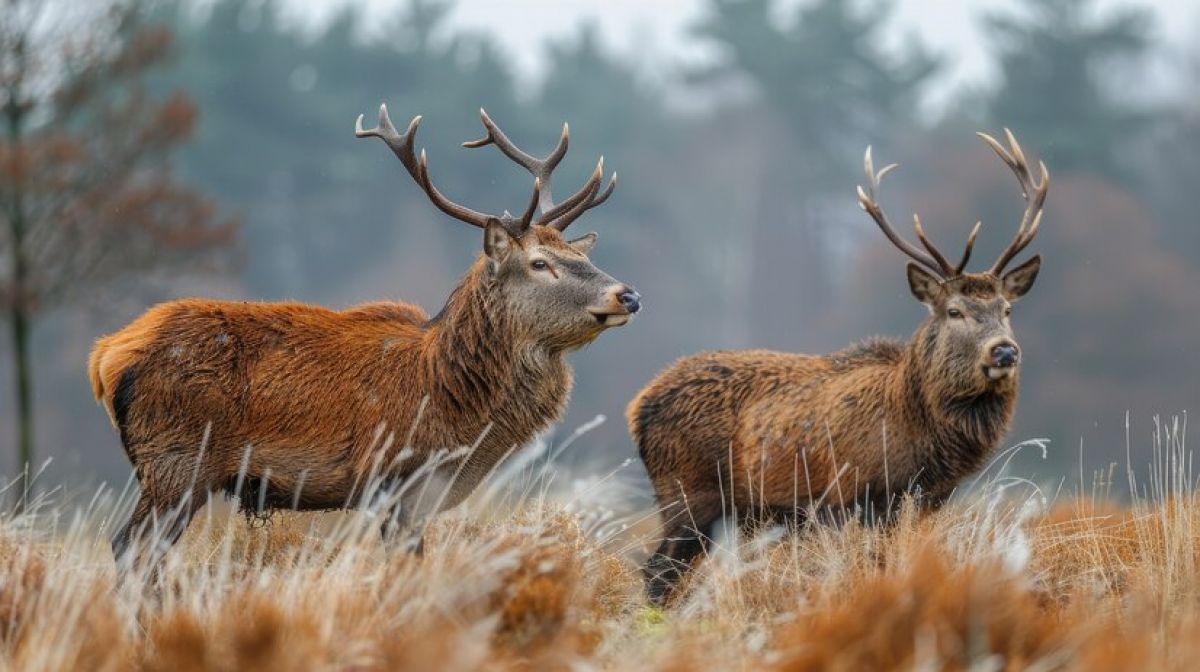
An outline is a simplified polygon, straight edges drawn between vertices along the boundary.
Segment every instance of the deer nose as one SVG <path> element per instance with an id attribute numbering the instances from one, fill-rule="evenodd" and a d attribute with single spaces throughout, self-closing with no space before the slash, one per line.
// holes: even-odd
<path id="1" fill-rule="evenodd" d="M 1019 350 L 1015 343 L 1002 343 L 993 347 L 990 353 L 994 367 L 1005 368 L 1014 366 L 1018 363 L 1019 357 Z"/>
<path id="2" fill-rule="evenodd" d="M 640 301 L 641 297 L 639 293 L 631 288 L 626 288 L 617 295 L 617 299 L 621 306 L 630 314 L 637 313 L 641 307 Z"/>

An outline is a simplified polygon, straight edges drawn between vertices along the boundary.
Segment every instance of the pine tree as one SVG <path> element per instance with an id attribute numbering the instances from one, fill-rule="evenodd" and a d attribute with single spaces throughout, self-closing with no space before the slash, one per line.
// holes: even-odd
<path id="1" fill-rule="evenodd" d="M 1149 46 L 1151 14 L 1145 8 L 1122 7 L 1097 17 L 1095 0 L 1022 0 L 1019 11 L 987 16 L 984 30 L 993 37 L 1002 82 L 990 98 L 988 112 L 992 125 L 1010 127 L 1028 144 L 1041 148 L 1046 159 L 1058 171 L 1084 172 L 1121 177 L 1120 156 L 1129 143 L 1148 128 L 1149 117 L 1132 102 L 1137 99 L 1136 82 L 1129 81 L 1124 92 L 1113 89 L 1119 74 L 1136 65 Z"/>

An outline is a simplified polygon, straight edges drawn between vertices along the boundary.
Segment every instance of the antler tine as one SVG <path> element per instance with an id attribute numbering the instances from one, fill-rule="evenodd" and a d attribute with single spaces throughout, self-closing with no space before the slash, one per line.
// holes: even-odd
<path id="1" fill-rule="evenodd" d="M 428 174 L 426 152 L 422 150 L 418 161 L 414 151 L 414 143 L 417 130 L 422 120 L 420 115 L 414 117 L 403 134 L 397 132 L 389 117 L 386 104 L 380 104 L 378 125 L 370 129 L 363 129 L 363 114 L 358 115 L 355 126 L 355 136 L 359 138 L 376 137 L 382 139 L 398 158 L 410 175 L 419 185 L 434 205 L 447 214 L 472 225 L 483 228 L 492 216 L 460 205 L 449 200 L 434 186 Z"/>
<path id="2" fill-rule="evenodd" d="M 602 181 L 603 157 L 599 158 L 598 164 L 579 191 L 547 210 L 543 210 L 537 221 L 544 224 L 553 221 L 564 213 L 573 209 L 576 205 L 587 197 L 594 184 Z"/>
<path id="3" fill-rule="evenodd" d="M 1018 254 L 1026 248 L 1033 239 L 1039 229 L 1043 214 L 1043 211 L 1039 210 L 1034 217 L 1033 221 L 1024 235 L 1014 240 L 998 260 L 996 264 L 990 272 L 997 276 L 1002 273 L 1005 266 Z"/>
<path id="4" fill-rule="evenodd" d="M 599 179 L 590 179 L 582 192 L 582 196 L 570 210 L 545 224 L 559 231 L 563 231 L 586 211 L 598 203 L 595 202 L 600 183 Z M 599 168 L 593 175 L 598 174 Z"/>
<path id="5" fill-rule="evenodd" d="M 866 173 L 868 185 L 865 190 L 860 184 L 857 189 L 859 204 L 872 218 L 884 234 L 892 243 L 909 257 L 945 278 L 947 269 L 939 265 L 933 258 L 917 249 L 898 235 L 888 221 L 886 215 L 877 202 L 877 196 L 882 178 L 898 165 L 890 164 L 875 173 L 871 148 L 869 145 L 864 156 L 864 169 Z"/>
<path id="6" fill-rule="evenodd" d="M 499 127 L 490 117 L 482 107 L 479 115 L 487 133 L 483 138 L 462 143 L 465 148 L 478 148 L 493 144 L 506 156 L 529 171 L 541 183 L 539 206 L 544 213 L 554 207 L 551 188 L 551 176 L 553 171 L 565 156 L 569 145 L 569 126 L 565 122 L 556 147 L 545 158 L 539 159 L 519 148 Z"/>
<path id="7" fill-rule="evenodd" d="M 597 191 L 599 182 L 593 187 L 586 187 L 578 193 L 583 197 L 579 199 L 578 207 L 565 215 L 561 216 L 556 220 L 548 220 L 545 216 L 542 220 L 551 221 L 548 225 L 562 231 L 585 212 L 604 203 L 614 191 L 617 183 L 617 175 L 614 171 L 603 190 Z"/>
<path id="8" fill-rule="evenodd" d="M 918 214 L 913 213 L 914 229 L 919 240 L 936 262 L 941 269 L 944 276 L 948 277 L 955 275 L 954 268 L 945 257 L 927 237 L 921 224 Z"/>
<path id="9" fill-rule="evenodd" d="M 495 218 L 494 216 L 479 212 L 453 202 L 444 196 L 433 184 L 429 176 L 427 156 L 425 150 L 422 150 L 418 164 L 418 182 L 426 193 L 433 204 L 445 213 L 460 220 L 481 228 L 486 228 L 488 221 Z"/>
<path id="10" fill-rule="evenodd" d="M 420 114 L 415 116 L 403 134 L 399 134 L 389 118 L 386 104 L 380 105 L 377 127 L 369 129 L 363 129 L 363 113 L 358 116 L 355 126 L 355 134 L 356 138 L 377 137 L 383 140 L 405 167 L 412 177 L 417 178 L 418 174 L 418 168 L 413 146 L 417 130 L 423 118 Z"/>
<path id="11" fill-rule="evenodd" d="M 599 181 L 585 193 L 580 200 L 578 209 L 573 211 L 548 224 L 558 230 L 562 231 L 585 212 L 600 205 L 606 201 L 613 192 L 617 183 L 617 175 L 614 171 L 603 191 L 597 192 Z"/>
<path id="12" fill-rule="evenodd" d="M 522 229 L 527 229 L 531 224 L 539 203 L 540 198 L 541 186 L 540 178 L 535 177 L 533 189 L 530 201 L 520 220 Z"/>
<path id="13" fill-rule="evenodd" d="M 614 170 L 604 190 L 595 197 L 588 205 L 587 209 L 593 208 L 605 202 L 613 192 L 617 186 L 618 176 Z"/>
<path id="14" fill-rule="evenodd" d="M 965 269 L 971 255 L 975 241 L 981 227 L 981 222 L 977 221 L 969 236 L 961 259 L 958 265 L 954 268 L 955 275 L 960 275 Z"/>
<path id="15" fill-rule="evenodd" d="M 1016 234 L 989 271 L 993 275 L 999 276 L 1007 264 L 1030 243 L 1040 227 L 1040 223 L 1049 186 L 1049 172 L 1044 163 L 1039 161 L 1040 178 L 1035 182 L 1029 168 L 1027 159 L 1014 135 L 1006 127 L 1005 134 L 1010 148 L 1005 149 L 996 139 L 985 133 L 976 133 L 1005 163 L 1015 175 L 1021 188 L 1023 197 L 1027 203 Z"/>
<path id="16" fill-rule="evenodd" d="M 584 211 L 602 203 L 610 196 L 616 185 L 616 173 L 612 176 L 602 192 L 597 193 L 593 188 L 602 183 L 604 159 L 601 155 L 595 168 L 579 191 L 556 205 L 549 210 L 543 212 L 539 219 L 540 223 L 547 224 L 560 219 L 563 214 L 571 211 L 580 203 L 586 200 L 588 204 Z"/>

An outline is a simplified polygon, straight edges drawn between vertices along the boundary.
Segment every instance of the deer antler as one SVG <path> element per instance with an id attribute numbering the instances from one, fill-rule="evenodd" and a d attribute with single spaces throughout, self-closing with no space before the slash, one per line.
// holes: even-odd
<path id="1" fill-rule="evenodd" d="M 611 195 L 616 185 L 616 173 L 612 175 L 608 184 L 602 191 L 598 192 L 599 186 L 603 179 L 603 157 L 601 157 L 594 172 L 577 192 L 560 203 L 554 204 L 551 188 L 552 173 L 565 155 L 569 144 L 569 127 L 565 122 L 557 146 L 545 158 L 539 159 L 517 147 L 482 108 L 479 115 L 487 133 L 483 138 L 463 143 L 463 147 L 474 148 L 494 145 L 506 156 L 529 171 L 540 184 L 540 192 L 536 199 L 542 214 L 533 223 L 551 226 L 562 231 L 585 211 L 601 204 Z"/>
<path id="2" fill-rule="evenodd" d="M 857 187 L 859 204 L 874 220 L 881 230 L 894 245 L 914 260 L 928 268 L 944 279 L 957 275 L 956 270 L 927 238 L 922 227 L 918 216 L 914 214 L 914 228 L 918 238 L 930 254 L 926 254 L 899 236 L 889 222 L 883 210 L 878 203 L 877 196 L 882 178 L 895 168 L 897 164 L 889 164 L 877 172 L 874 169 L 871 146 L 867 147 L 864 157 L 864 169 L 867 176 L 868 185 L 865 189 L 861 185 Z M 968 245 L 968 255 L 973 237 Z"/>
<path id="3" fill-rule="evenodd" d="M 434 205 L 447 214 L 460 220 L 481 228 L 485 227 L 491 216 L 460 205 L 448 199 L 433 185 L 428 173 L 427 157 L 423 149 L 418 160 L 414 151 L 414 143 L 417 130 L 422 119 L 421 115 L 415 116 L 404 133 L 397 132 L 388 115 L 386 104 L 380 104 L 378 125 L 370 129 L 363 129 L 363 114 L 356 119 L 355 136 L 359 138 L 370 137 L 377 137 L 383 140 L 394 153 L 411 176 L 425 192 Z"/>
<path id="4" fill-rule="evenodd" d="M 1004 130 L 1009 146 L 1007 150 L 995 139 L 987 134 L 980 132 L 976 134 L 987 143 L 1015 174 L 1027 203 L 1016 235 L 988 272 L 996 277 L 1002 273 L 1006 265 L 1032 241 L 1039 229 L 1049 185 L 1049 173 L 1044 163 L 1039 161 L 1040 179 L 1035 182 L 1020 146 L 1008 128 Z"/>
<path id="5" fill-rule="evenodd" d="M 565 123 L 557 146 L 543 159 L 536 158 L 517 147 L 481 109 L 481 117 L 488 134 L 482 139 L 463 143 L 463 147 L 474 148 L 494 144 L 508 157 L 529 171 L 535 177 L 531 199 L 521 217 L 517 218 L 506 211 L 498 216 L 476 211 L 451 201 L 434 186 L 429 175 L 427 154 L 422 150 L 418 159 L 414 149 L 415 134 L 423 117 L 415 116 L 404 133 L 399 133 L 391 122 L 385 104 L 380 106 L 378 125 L 370 129 L 363 129 L 363 115 L 359 115 L 355 128 L 356 137 L 378 137 L 384 141 L 435 206 L 450 216 L 481 228 L 491 219 L 497 219 L 514 234 L 521 234 L 534 223 L 550 226 L 562 231 L 584 212 L 603 203 L 611 194 L 616 184 L 615 172 L 603 191 L 598 190 L 603 178 L 603 157 L 599 162 L 596 169 L 578 192 L 556 205 L 551 196 L 551 175 L 566 153 L 569 139 L 568 127 Z M 535 219 L 535 214 L 540 209 L 542 214 Z"/>
<path id="6" fill-rule="evenodd" d="M 977 221 L 969 235 L 964 251 L 959 263 L 954 269 L 955 275 L 959 275 L 963 273 L 971 255 L 975 241 L 981 227 L 981 221 Z"/>

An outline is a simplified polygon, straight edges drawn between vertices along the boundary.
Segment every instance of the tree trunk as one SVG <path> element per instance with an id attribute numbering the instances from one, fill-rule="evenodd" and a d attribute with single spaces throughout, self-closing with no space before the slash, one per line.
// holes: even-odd
<path id="1" fill-rule="evenodd" d="M 17 415 L 17 423 L 18 473 L 29 474 L 32 468 L 34 441 L 32 381 L 29 342 L 31 323 L 29 317 L 20 306 L 14 306 L 10 312 L 9 319 L 12 327 L 13 355 L 15 372 Z M 29 486 L 28 479 L 24 477 L 20 488 L 17 492 L 17 512 L 23 510 L 26 503 Z"/>
<path id="2" fill-rule="evenodd" d="M 23 185 L 20 180 L 13 180 L 9 216 L 12 262 L 8 315 L 13 335 L 13 358 L 16 378 L 18 473 L 24 474 L 17 494 L 16 513 L 23 511 L 27 503 L 30 483 L 28 478 L 33 458 L 34 443 L 33 428 L 32 364 L 30 357 L 31 301 L 28 295 L 29 263 L 25 247 L 27 227 Z M 8 101 L 4 108 L 11 151 L 19 151 L 23 133 L 23 122 L 28 108 L 19 87 L 14 84 L 8 87 Z M 19 44 L 15 62 L 24 66 L 24 51 Z"/>
<path id="3" fill-rule="evenodd" d="M 20 191 L 14 194 L 10 215 L 12 252 L 12 276 L 8 279 L 12 292 L 7 316 L 11 326 L 17 412 L 17 464 L 18 474 L 26 474 L 17 493 L 16 511 L 22 511 L 27 501 L 29 488 L 28 477 L 34 455 L 33 398 L 32 393 L 32 361 L 30 355 L 30 340 L 32 321 L 28 308 L 25 289 L 28 281 L 28 261 L 24 252 L 25 214 Z"/>

